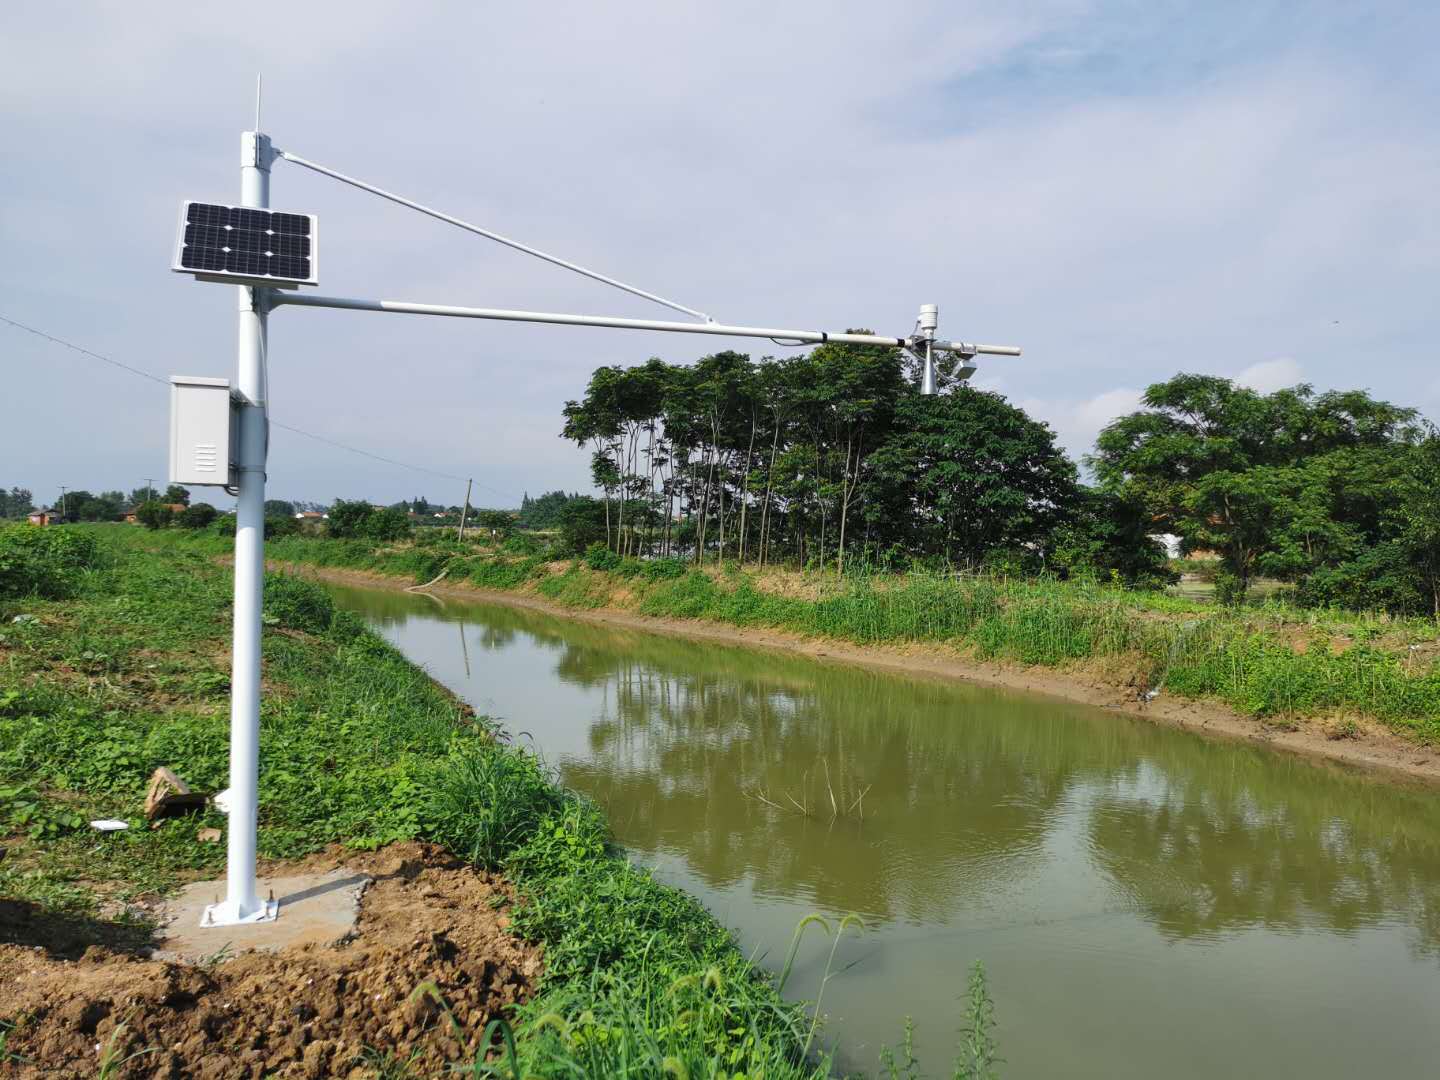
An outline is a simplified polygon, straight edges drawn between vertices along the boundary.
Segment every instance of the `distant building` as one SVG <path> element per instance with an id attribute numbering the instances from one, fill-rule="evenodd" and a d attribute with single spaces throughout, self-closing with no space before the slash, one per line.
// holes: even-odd
<path id="1" fill-rule="evenodd" d="M 318 521 L 328 519 L 328 514 L 320 511 L 301 511 L 294 515 L 297 520 L 304 521 Z"/>
<path id="2" fill-rule="evenodd" d="M 60 523 L 63 519 L 61 515 L 53 509 L 46 508 L 33 511 L 28 516 L 29 524 L 40 526 L 46 526 Z"/>

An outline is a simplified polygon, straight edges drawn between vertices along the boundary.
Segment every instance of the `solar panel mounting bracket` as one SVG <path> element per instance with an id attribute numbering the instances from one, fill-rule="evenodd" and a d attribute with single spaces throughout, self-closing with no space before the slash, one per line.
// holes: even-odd
<path id="1" fill-rule="evenodd" d="M 301 283 L 260 277 L 251 278 L 238 275 L 224 274 L 226 275 L 196 272 L 183 268 L 176 268 L 179 272 L 192 274 L 195 280 L 223 284 L 280 289 L 298 290 Z"/>

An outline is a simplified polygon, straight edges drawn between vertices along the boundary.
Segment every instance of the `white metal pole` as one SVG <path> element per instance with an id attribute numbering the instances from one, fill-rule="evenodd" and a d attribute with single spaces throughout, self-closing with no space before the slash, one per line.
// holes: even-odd
<path id="1" fill-rule="evenodd" d="M 234 591 L 229 800 L 226 899 L 206 910 L 205 925 L 223 926 L 275 918 L 275 903 L 257 898 L 256 877 L 261 660 L 261 616 L 264 564 L 263 540 L 267 394 L 266 375 L 267 318 L 271 290 L 239 286 L 237 390 L 242 398 L 239 429 L 237 516 L 234 561 Z M 245 207 L 268 208 L 270 172 L 273 154 L 268 136 L 255 131 L 242 134 L 241 203 Z"/>

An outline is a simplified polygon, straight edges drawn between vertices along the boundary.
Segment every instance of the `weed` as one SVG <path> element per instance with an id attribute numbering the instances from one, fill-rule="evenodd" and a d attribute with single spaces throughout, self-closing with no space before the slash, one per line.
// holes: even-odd
<path id="1" fill-rule="evenodd" d="M 111 1080 L 119 1075 L 121 1068 L 130 1061 L 158 1052 L 158 1048 L 144 1048 L 128 1053 L 124 1053 L 128 1042 L 129 1020 L 116 1025 L 100 1052 L 97 1070 L 97 1080 Z"/>
<path id="2" fill-rule="evenodd" d="M 234 954 L 232 942 L 226 942 L 221 948 L 212 953 L 201 956 L 195 962 L 195 966 L 204 972 L 212 972 L 222 964 L 232 958 Z"/>
<path id="3" fill-rule="evenodd" d="M 17 1026 L 16 1022 L 0 1018 L 0 1063 L 7 1062 L 13 1062 L 19 1064 L 30 1064 L 29 1059 L 8 1049 L 9 1037 Z"/>
<path id="4" fill-rule="evenodd" d="M 563 801 L 563 795 L 533 755 L 517 748 L 467 747 L 450 755 L 436 779 L 426 824 L 428 834 L 480 867 L 498 868 L 509 854 L 534 835 L 542 820 Z"/>
<path id="5" fill-rule="evenodd" d="M 56 598 L 72 595 L 79 586 L 86 571 L 95 565 L 98 549 L 95 538 L 87 532 L 70 529 L 37 528 L 23 524 L 0 527 L 0 597 L 33 596 Z"/>
<path id="6" fill-rule="evenodd" d="M 968 989 L 965 1027 L 963 1031 L 954 1073 L 957 1080 L 991 1080 L 998 1075 L 995 1067 L 1001 1063 L 994 1038 L 995 1018 L 993 1001 L 990 996 L 983 964 L 977 960 L 972 969 Z"/>
<path id="7" fill-rule="evenodd" d="M 373 1080 L 416 1080 L 420 1074 L 415 1071 L 417 1063 L 423 1054 L 417 1048 L 407 1057 L 400 1057 L 389 1051 L 385 1051 L 366 1046 L 355 1062 L 366 1068 Z"/>
<path id="8" fill-rule="evenodd" d="M 885 1075 L 892 1080 L 914 1080 L 921 1075 L 919 1069 L 920 1063 L 914 1052 L 914 1041 L 915 1027 L 912 1018 L 907 1016 L 905 1020 L 903 1040 L 900 1049 L 900 1057 L 887 1045 L 881 1048 L 879 1059 L 885 1071 Z"/>
<path id="9" fill-rule="evenodd" d="M 1360 727 L 1353 718 L 1346 717 L 1335 721 L 1326 728 L 1326 736 L 1332 740 L 1341 740 L 1355 738 L 1360 732 Z"/>
<path id="10" fill-rule="evenodd" d="M 53 840 L 83 827 L 86 821 L 78 814 L 43 800 L 32 788 L 22 784 L 13 784 L 8 786 L 0 786 L 0 826 L 6 831 L 23 831 L 33 840 Z"/>

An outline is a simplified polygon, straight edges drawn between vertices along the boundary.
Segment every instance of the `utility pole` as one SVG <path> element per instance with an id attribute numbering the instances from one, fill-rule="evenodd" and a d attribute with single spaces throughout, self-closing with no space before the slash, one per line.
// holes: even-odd
<path id="1" fill-rule="evenodd" d="M 267 387 L 264 378 L 268 315 L 272 291 L 269 287 L 238 285 L 238 339 L 236 388 L 242 400 L 240 412 L 234 579 L 230 773 L 225 900 L 207 909 L 206 924 L 215 926 L 262 921 L 275 918 L 276 905 L 257 899 L 256 872 L 261 655 L 261 618 L 264 563 L 263 541 L 265 484 Z M 274 155 L 269 137 L 259 131 L 242 133 L 241 206 L 266 209 L 269 204 L 270 171 Z"/>
<path id="2" fill-rule="evenodd" d="M 61 507 L 62 513 L 62 521 L 66 520 L 68 516 L 66 501 L 67 486 L 61 485 L 60 489 L 62 493 Z"/>
<path id="3" fill-rule="evenodd" d="M 467 485 L 465 499 L 462 509 L 462 513 L 458 531 L 457 540 L 463 541 L 466 519 L 470 502 L 472 479 L 467 479 Z"/>
<path id="4" fill-rule="evenodd" d="M 146 495 L 147 501 L 154 501 L 154 497 L 153 478 L 146 478 Z"/>

